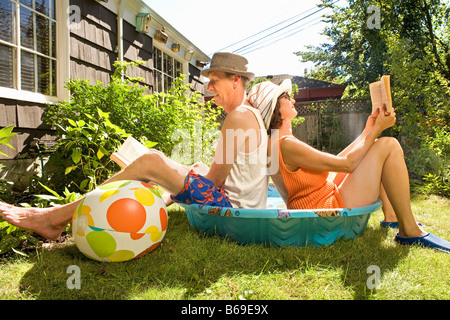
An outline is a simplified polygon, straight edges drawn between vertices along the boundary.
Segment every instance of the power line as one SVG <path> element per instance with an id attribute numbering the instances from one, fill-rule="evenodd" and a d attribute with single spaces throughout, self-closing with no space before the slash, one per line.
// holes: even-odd
<path id="1" fill-rule="evenodd" d="M 315 8 L 311 8 L 303 12 L 285 20 L 278 23 L 270 27 L 256 33 L 243 39 L 236 42 L 220 49 L 216 51 L 219 52 L 234 46 L 240 43 L 252 38 L 256 36 L 272 29 L 287 22 L 296 18 L 314 9 Z"/>
<path id="2" fill-rule="evenodd" d="M 327 9 L 323 7 L 307 15 L 275 31 L 235 50 L 232 52 L 242 54 L 243 52 L 247 53 L 255 51 L 273 44 L 279 41 L 287 38 L 301 31 L 307 29 L 305 28 L 297 30 L 299 27 L 294 28 L 297 31 L 287 36 L 274 41 L 268 45 L 261 46 L 253 50 L 249 51 L 248 50 L 257 46 L 260 41 L 264 40 L 264 42 L 271 41 L 266 39 L 304 20 L 325 9 Z M 315 8 L 312 8 L 285 20 L 272 26 L 243 39 L 225 47 L 217 51 L 220 51 L 232 47 L 249 39 L 256 37 L 256 36 L 275 28 L 309 12 Z M 332 5 L 338 2 L 342 0 L 335 0 Z M 312 24 L 315 25 L 319 23 L 319 22 Z M 291 30 L 286 32 L 293 31 Z M 287 34 L 283 33 L 282 35 Z"/>
<path id="3" fill-rule="evenodd" d="M 318 21 L 314 23 L 306 26 L 307 27 L 303 27 L 306 25 L 299 26 L 302 27 L 301 29 L 297 28 L 293 31 L 294 30 L 289 30 L 289 31 L 281 35 L 280 36 L 280 37 L 275 39 L 271 42 L 269 44 L 263 45 L 264 42 L 260 44 L 256 44 L 246 50 L 240 51 L 239 54 L 244 55 L 248 54 L 255 51 L 268 47 L 282 40 L 284 40 L 298 34 L 298 33 L 318 24 L 322 21 Z M 286 33 L 290 33 L 288 35 L 284 36 Z M 266 42 L 271 40 L 273 39 L 271 39 L 264 41 Z M 255 48 L 253 48 L 257 46 L 260 45 L 259 47 Z"/>
<path id="4" fill-rule="evenodd" d="M 325 7 L 323 7 L 308 15 L 299 19 L 292 23 L 278 30 L 273 32 L 266 36 L 252 42 L 232 52 L 237 53 L 240 51 L 241 51 L 247 47 L 264 39 L 265 38 L 270 37 L 270 36 L 279 32 L 297 23 L 304 20 L 309 17 L 325 9 Z M 338 0 L 333 3 L 333 4 L 339 1 L 341 0 Z"/>

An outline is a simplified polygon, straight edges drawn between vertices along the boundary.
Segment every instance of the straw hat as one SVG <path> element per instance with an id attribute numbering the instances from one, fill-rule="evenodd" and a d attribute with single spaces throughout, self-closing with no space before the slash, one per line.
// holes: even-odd
<path id="1" fill-rule="evenodd" d="M 255 74 L 251 72 L 248 72 L 248 60 L 242 56 L 231 53 L 223 52 L 218 52 L 213 55 L 210 67 L 201 71 L 201 75 L 208 77 L 210 71 L 220 71 L 227 72 L 240 75 L 246 77 L 251 81 L 255 76 Z"/>
<path id="2" fill-rule="evenodd" d="M 248 100 L 251 105 L 259 110 L 264 122 L 266 129 L 268 129 L 271 121 L 272 115 L 276 105 L 278 97 L 282 94 L 286 92 L 290 95 L 292 91 L 292 84 L 290 79 L 285 79 L 279 86 L 269 81 L 266 81 L 253 86 L 248 95 Z"/>

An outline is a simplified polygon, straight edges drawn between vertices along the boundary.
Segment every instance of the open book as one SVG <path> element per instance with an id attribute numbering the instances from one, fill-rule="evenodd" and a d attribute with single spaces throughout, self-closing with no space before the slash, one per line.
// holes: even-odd
<path id="1" fill-rule="evenodd" d="M 129 136 L 122 145 L 115 153 L 111 154 L 110 158 L 120 166 L 124 168 L 140 156 L 148 152 L 148 150 L 145 146 L 135 139 L 133 137 Z"/>
<path id="2" fill-rule="evenodd" d="M 378 108 L 382 108 L 382 104 L 386 104 L 386 111 L 391 113 L 392 109 L 392 101 L 390 85 L 390 75 L 385 75 L 381 77 L 381 80 L 370 84 L 370 92 L 372 103 L 372 113 Z"/>

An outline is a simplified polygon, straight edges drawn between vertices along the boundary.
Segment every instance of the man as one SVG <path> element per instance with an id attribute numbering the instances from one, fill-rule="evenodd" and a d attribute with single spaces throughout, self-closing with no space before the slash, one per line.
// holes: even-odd
<path id="1" fill-rule="evenodd" d="M 195 165 L 189 168 L 173 161 L 160 152 L 152 149 L 104 183 L 122 180 L 130 180 L 151 181 L 159 185 L 172 195 L 172 199 L 177 202 L 198 203 L 209 205 L 228 206 L 247 208 L 264 208 L 266 199 L 268 179 L 266 166 L 267 136 L 263 122 L 259 113 L 256 109 L 245 105 L 247 84 L 255 75 L 247 70 L 248 61 L 244 57 L 230 53 L 216 53 L 213 57 L 209 69 L 202 70 L 202 74 L 210 79 L 207 90 L 213 93 L 216 104 L 221 105 L 228 114 L 224 122 L 216 151 L 210 168 Z M 81 200 L 63 206 L 48 208 L 19 208 L 0 202 L 0 215 L 7 221 L 17 226 L 31 230 L 49 239 L 56 239 L 71 220 L 73 213 Z"/>

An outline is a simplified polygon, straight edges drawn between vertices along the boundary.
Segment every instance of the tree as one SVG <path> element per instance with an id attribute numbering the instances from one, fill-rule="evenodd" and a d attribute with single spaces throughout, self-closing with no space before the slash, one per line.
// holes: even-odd
<path id="1" fill-rule="evenodd" d="M 331 8 L 333 12 L 324 18 L 330 25 L 324 30 L 324 34 L 328 36 L 332 43 L 324 44 L 320 47 L 308 47 L 308 51 L 300 51 L 295 54 L 301 57 L 303 62 L 310 61 L 316 63 L 317 69 L 311 76 L 330 81 L 346 82 L 349 86 L 347 94 L 353 97 L 363 96 L 367 95 L 368 83 L 375 81 L 383 74 L 390 74 L 391 70 L 387 63 L 390 36 L 395 35 L 409 43 L 409 52 L 414 58 L 421 59 L 428 56 L 433 57 L 427 71 L 436 70 L 445 80 L 450 81 L 450 32 L 449 25 L 450 7 L 439 0 L 349 0 L 347 7 L 339 7 L 330 0 L 323 0 L 319 6 Z M 371 23 L 371 19 L 380 18 L 379 25 Z"/>
<path id="2" fill-rule="evenodd" d="M 324 80 L 347 83 L 346 97 L 369 97 L 369 83 L 376 81 L 384 74 L 391 74 L 393 100 L 398 120 L 395 128 L 402 144 L 410 173 L 416 177 L 425 179 L 433 192 L 450 196 L 450 39 L 450 6 L 440 0 L 348 0 L 348 7 L 338 7 L 329 0 L 323 0 L 320 6 L 332 8 L 332 13 L 325 18 L 329 25 L 324 32 L 332 42 L 315 48 L 309 47 L 309 51 L 295 53 L 305 61 L 312 61 L 316 63 L 317 69 L 311 76 Z"/>

